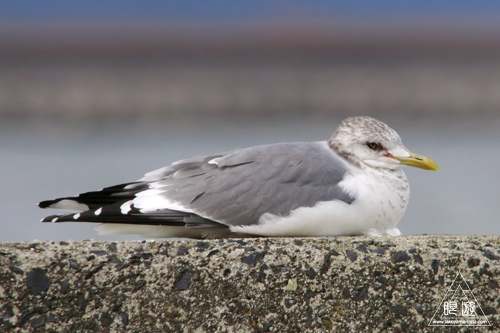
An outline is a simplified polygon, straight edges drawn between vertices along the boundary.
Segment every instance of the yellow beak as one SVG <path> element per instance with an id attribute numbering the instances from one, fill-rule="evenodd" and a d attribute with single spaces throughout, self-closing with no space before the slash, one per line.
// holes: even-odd
<path id="1" fill-rule="evenodd" d="M 410 157 L 403 157 L 389 156 L 399 161 L 404 165 L 411 166 L 427 170 L 430 170 L 439 171 L 439 168 L 435 162 L 429 158 L 420 155 L 414 154 L 410 152 Z"/>

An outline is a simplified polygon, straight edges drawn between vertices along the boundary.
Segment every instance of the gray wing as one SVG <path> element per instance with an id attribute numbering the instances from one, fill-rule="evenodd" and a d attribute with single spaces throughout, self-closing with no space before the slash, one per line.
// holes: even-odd
<path id="1" fill-rule="evenodd" d="M 98 191 L 83 193 L 75 197 L 64 197 L 39 203 L 40 208 L 50 208 L 76 210 L 78 214 L 51 215 L 43 219 L 44 222 L 61 222 L 76 221 L 111 223 L 152 224 L 183 226 L 190 228 L 219 228 L 257 224 L 261 216 L 266 213 L 287 216 L 291 211 L 300 207 L 313 207 L 317 202 L 337 200 L 350 203 L 355 199 L 343 191 L 339 184 L 347 173 L 347 169 L 343 161 L 329 149 L 325 142 L 314 143 L 285 143 L 259 146 L 216 155 L 196 157 L 176 162 L 169 166 L 148 173 L 139 181 L 112 186 Z"/>
<path id="2" fill-rule="evenodd" d="M 196 158 L 180 161 L 168 167 L 149 173 L 141 180 L 149 183 L 149 187 L 155 189 L 156 194 L 201 217 L 227 225 L 246 225 L 257 224 L 261 216 L 265 213 L 287 216 L 294 209 L 305 206 L 310 207 L 321 201 L 339 200 L 350 204 L 355 199 L 338 186 L 347 171 L 344 162 L 322 142 L 314 143 L 287 143 L 259 146 L 235 151 L 230 153 Z M 155 209 L 159 215 L 165 207 L 169 212 L 173 208 L 160 206 Z M 196 228 L 196 218 L 189 225 Z"/>

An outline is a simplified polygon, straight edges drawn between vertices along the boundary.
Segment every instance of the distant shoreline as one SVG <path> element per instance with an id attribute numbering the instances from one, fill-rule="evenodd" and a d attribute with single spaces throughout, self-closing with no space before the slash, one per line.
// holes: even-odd
<path id="1" fill-rule="evenodd" d="M 419 113 L 462 114 L 466 113 L 485 114 L 497 112 L 500 108 L 500 62 L 482 62 L 478 61 L 450 62 L 443 59 L 439 61 L 406 61 L 398 60 L 374 63 L 356 62 L 331 62 L 317 63 L 313 61 L 283 64 L 279 63 L 237 63 L 188 61 L 171 63 L 167 62 L 63 62 L 48 64 L 42 62 L 14 64 L 0 63 L 1 76 L 0 115 L 7 117 L 56 117 L 60 119 L 77 119 L 108 116 L 115 118 L 157 117 L 177 115 L 238 115 L 313 113 L 322 114 L 374 114 L 392 112 Z"/>

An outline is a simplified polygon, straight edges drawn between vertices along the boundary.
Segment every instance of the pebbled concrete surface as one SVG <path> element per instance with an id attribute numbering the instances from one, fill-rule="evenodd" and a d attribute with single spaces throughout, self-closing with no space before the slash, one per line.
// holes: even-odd
<path id="1" fill-rule="evenodd" d="M 100 242 L 96 241 L 68 242 L 0 243 L 0 331 L 103 331 L 228 332 L 244 331 L 251 332 L 396 331 L 448 331 L 446 327 L 428 327 L 429 322 L 459 271 L 466 280 L 491 325 L 486 327 L 462 327 L 457 329 L 500 330 L 500 236 L 460 236 L 434 235 L 429 236 L 305 238 L 281 238 L 125 242 Z"/>

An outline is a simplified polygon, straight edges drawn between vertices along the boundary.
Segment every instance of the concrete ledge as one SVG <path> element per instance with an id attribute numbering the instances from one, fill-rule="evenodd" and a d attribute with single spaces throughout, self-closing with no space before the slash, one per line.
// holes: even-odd
<path id="1" fill-rule="evenodd" d="M 442 331 L 443 327 L 429 328 L 428 324 L 457 275 L 461 272 L 490 324 L 485 330 L 498 330 L 500 326 L 500 261 L 500 237 L 496 236 L 441 236 L 367 237 L 235 239 L 200 241 L 107 242 L 86 241 L 78 242 L 0 243 L 0 331 L 100 331 L 233 332 L 237 331 L 280 332 L 349 330 L 354 331 L 412 331 L 433 330 Z"/>

